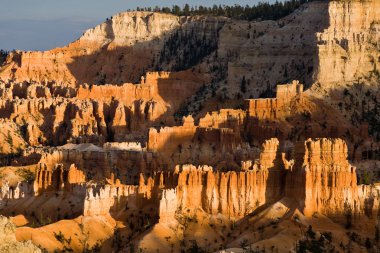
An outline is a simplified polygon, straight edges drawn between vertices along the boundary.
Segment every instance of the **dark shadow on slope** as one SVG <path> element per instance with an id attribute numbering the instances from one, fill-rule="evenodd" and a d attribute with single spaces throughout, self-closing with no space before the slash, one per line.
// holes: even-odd
<path id="1" fill-rule="evenodd" d="M 108 247 L 111 245 L 112 249 L 118 251 L 135 246 L 136 241 L 149 233 L 155 225 L 159 223 L 159 212 L 161 195 L 163 190 L 173 188 L 177 185 L 178 176 L 173 175 L 169 178 L 166 178 L 165 187 L 160 186 L 160 174 L 156 174 L 153 180 L 152 190 L 149 195 L 149 196 L 139 190 L 137 194 L 132 194 L 115 199 L 115 203 L 110 210 L 110 215 L 116 220 L 121 222 L 124 226 L 124 227 L 115 228 L 114 236 L 102 243 L 103 246 Z M 147 181 L 152 179 L 145 175 L 145 179 L 143 183 L 147 185 Z M 145 188 L 145 185 L 134 184 L 137 187 Z M 117 192 L 122 190 L 117 187 Z"/>
<path id="2" fill-rule="evenodd" d="M 229 48 L 231 52 L 237 51 L 238 57 L 232 57 L 229 66 L 229 85 L 240 87 L 240 90 L 234 90 L 235 94 L 230 94 L 236 98 L 242 96 L 245 98 L 254 97 L 263 97 L 273 94 L 270 90 L 274 90 L 277 84 L 282 83 L 287 83 L 292 80 L 299 80 L 306 85 L 307 89 L 314 81 L 314 76 L 318 71 L 318 49 L 320 42 L 317 34 L 322 32 L 329 27 L 329 22 L 328 1 L 317 1 L 303 5 L 293 13 L 286 17 L 267 26 L 270 28 L 253 23 L 250 27 L 247 32 L 250 38 L 246 40 L 246 32 L 240 35 L 242 41 L 247 40 L 247 42 L 241 45 L 243 48 Z"/>
<path id="3" fill-rule="evenodd" d="M 359 144 L 355 141 L 352 136 L 360 136 L 361 129 L 359 125 L 355 126 L 350 121 L 346 119 L 336 106 L 331 105 L 328 100 L 324 100 L 305 95 L 301 97 L 297 97 L 293 99 L 287 107 L 290 111 L 271 119 L 259 119 L 253 116 L 247 115 L 244 127 L 245 131 L 244 136 L 246 141 L 257 146 L 264 142 L 267 139 L 274 137 L 278 138 L 280 142 L 289 141 L 294 142 L 307 140 L 309 138 L 342 138 L 347 142 L 350 152 L 349 156 L 352 160 L 355 156 L 354 146 Z"/>
<path id="4" fill-rule="evenodd" d="M 139 81 L 141 76 L 150 71 L 179 71 L 191 68 L 197 65 L 207 56 L 216 50 L 218 41 L 218 32 L 224 24 L 224 21 L 217 18 L 206 18 L 196 19 L 184 17 L 180 19 L 180 26 L 163 34 L 159 37 L 147 41 L 137 42 L 131 46 L 116 46 L 113 41 L 115 37 L 112 25 L 113 20 L 108 20 L 105 24 L 106 38 L 108 42 L 92 54 L 75 57 L 72 62 L 67 65 L 73 76 L 77 79 L 77 83 L 105 84 L 106 83 L 119 84 L 128 82 L 135 83 Z"/>
<path id="5" fill-rule="evenodd" d="M 329 90 L 329 98 L 324 101 L 327 103 L 339 113 L 345 121 L 345 125 L 340 121 L 335 122 L 335 126 L 340 132 L 342 127 L 346 126 L 347 129 L 342 137 L 346 142 L 349 148 L 350 160 L 356 161 L 367 160 L 380 160 L 380 151 L 379 147 L 380 139 L 380 91 L 378 85 L 380 81 L 380 74 L 375 70 L 369 72 L 367 77 L 360 78 L 358 81 L 344 85 L 337 85 L 333 88 Z"/>
<path id="6" fill-rule="evenodd" d="M 294 80 L 300 80 L 308 89 L 315 80 L 319 63 L 319 44 L 324 42 L 319 41 L 318 34 L 324 31 L 329 25 L 328 1 L 316 1 L 302 6 L 293 13 L 286 17 L 277 21 L 253 22 L 249 24 L 241 21 L 234 21 L 224 26 L 220 33 L 221 38 L 217 52 L 209 60 L 211 65 L 210 69 L 216 78 L 206 85 L 200 88 L 180 109 L 176 114 L 183 116 L 190 114 L 194 116 L 205 112 L 204 108 L 215 110 L 222 108 L 239 108 L 242 104 L 238 102 L 243 98 L 269 97 L 273 96 L 276 85 Z M 218 68 L 222 69 L 222 73 L 218 73 Z"/>
<path id="7" fill-rule="evenodd" d="M 29 193 L 17 199 L 6 199 L 0 200 L 0 215 L 11 216 L 23 215 L 28 221 L 28 227 L 40 227 L 65 219 L 73 219 L 83 214 L 84 208 L 84 202 L 86 194 L 86 185 L 67 185 L 63 191 L 55 189 L 51 187 L 37 196 L 33 196 L 32 187 L 33 189 L 33 184 L 31 184 Z M 75 187 L 75 193 L 72 191 Z M 22 189 L 26 189 L 24 185 Z M 15 188 L 11 187 L 11 191 Z M 27 184 L 24 181 L 23 184 Z"/>

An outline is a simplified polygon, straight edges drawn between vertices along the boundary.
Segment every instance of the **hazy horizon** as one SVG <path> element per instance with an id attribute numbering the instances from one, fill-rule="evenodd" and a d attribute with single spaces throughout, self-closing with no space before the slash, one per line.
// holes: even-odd
<path id="1" fill-rule="evenodd" d="M 48 50 L 57 47 L 63 46 L 79 38 L 84 31 L 105 21 L 105 19 L 117 13 L 140 7 L 171 6 L 176 4 L 182 6 L 187 3 L 192 6 L 201 5 L 211 6 L 215 4 L 228 5 L 253 5 L 259 2 L 275 2 L 272 0 L 265 1 L 255 0 L 242 0 L 238 1 L 228 0 L 211 0 L 206 2 L 200 1 L 166 0 L 160 1 L 158 5 L 156 1 L 146 0 L 135 2 L 123 0 L 113 0 L 111 3 L 103 0 L 67 0 L 63 1 L 51 0 L 7 0 L 2 5 L 0 12 L 0 49 L 9 50 L 17 49 L 20 50 Z"/>

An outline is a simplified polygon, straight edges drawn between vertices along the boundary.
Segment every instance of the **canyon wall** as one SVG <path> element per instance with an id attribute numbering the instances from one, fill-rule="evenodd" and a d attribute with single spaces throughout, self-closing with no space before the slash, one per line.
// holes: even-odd
<path id="1" fill-rule="evenodd" d="M 377 159 L 379 152 L 378 137 L 373 130 L 378 124 L 378 85 L 380 57 L 380 4 L 378 0 L 353 1 L 314 1 L 305 4 L 288 16 L 278 20 L 255 21 L 233 20 L 228 18 L 198 16 L 180 17 L 170 14 L 146 12 L 130 12 L 117 14 L 98 26 L 85 32 L 81 38 L 65 47 L 43 52 L 11 52 L 0 68 L 0 163 L 5 166 L 0 168 L 0 212 L 10 216 L 23 215 L 31 224 L 46 225 L 45 216 L 50 222 L 80 218 L 112 220 L 112 237 L 104 245 L 116 245 L 125 238 L 129 246 L 149 234 L 169 245 L 198 236 L 225 247 L 225 242 L 231 240 L 236 244 L 243 243 L 245 238 L 269 242 L 268 235 L 273 232 L 275 240 L 288 241 L 282 231 L 299 231 L 304 220 L 313 224 L 318 213 L 340 224 L 349 216 L 362 231 L 361 222 L 372 229 L 379 214 L 380 202 L 380 187 L 366 172 L 375 175 L 377 161 L 370 161 L 366 167 L 361 164 L 363 159 Z M 2 223 L 12 231 L 4 231 L 4 240 L 13 242 L 13 226 L 0 217 L 0 240 Z M 185 219 L 191 230 L 179 232 Z M 355 165 L 362 166 L 362 171 L 357 173 Z M 234 230 L 236 220 L 240 231 Z M 296 224 L 296 216 L 302 222 Z"/>
<path id="2" fill-rule="evenodd" d="M 187 165 L 177 167 L 173 172 L 156 174 L 151 178 L 140 180 L 139 187 L 125 186 L 107 186 L 96 195 L 92 189 L 87 194 L 87 200 L 94 203 L 94 199 L 101 199 L 100 204 L 87 204 L 86 210 L 102 210 L 100 214 L 110 210 L 115 203 L 112 199 L 126 198 L 140 193 L 148 199 L 155 199 L 160 198 L 160 189 L 174 187 L 176 188 L 177 204 L 176 208 L 183 210 L 190 209 L 193 213 L 198 207 L 210 214 L 220 213 L 232 217 L 242 217 L 256 208 L 264 204 L 269 204 L 279 200 L 284 196 L 295 198 L 304 214 L 310 216 L 316 212 L 328 215 L 344 214 L 347 209 L 360 215 L 372 210 L 376 210 L 378 203 L 376 191 L 357 186 L 355 168 L 347 162 L 347 145 L 340 139 L 316 139 L 298 143 L 295 147 L 295 155 L 294 160 L 287 160 L 279 151 L 279 143 L 276 138 L 265 142 L 259 160 L 255 163 L 247 161 L 242 163 L 241 172 L 219 172 L 210 167 L 199 167 Z M 363 205 L 371 195 L 374 200 L 373 206 L 369 207 Z M 176 205 L 170 205 L 173 209 Z M 91 211 L 93 215 L 97 211 Z M 175 212 L 168 210 L 169 213 Z M 94 208 L 98 205 L 102 206 Z"/>
<path id="3" fill-rule="evenodd" d="M 268 87 L 274 88 L 277 83 L 289 81 L 289 77 L 298 79 L 308 87 L 315 83 L 320 83 L 324 89 L 333 88 L 333 83 L 356 81 L 364 76 L 369 76 L 378 70 L 380 49 L 379 44 L 379 2 L 376 0 L 354 1 L 317 1 L 301 6 L 299 10 L 277 22 L 267 21 L 258 23 L 240 22 L 233 22 L 221 29 L 218 51 L 218 56 L 227 60 L 228 64 L 228 88 L 231 95 L 239 91 L 240 85 L 243 81 L 243 76 L 246 87 L 246 92 L 240 92 L 246 99 L 250 96 L 258 97 L 266 91 Z"/>
<path id="4" fill-rule="evenodd" d="M 51 186 L 55 189 L 63 184 L 70 184 L 83 182 L 91 180 L 111 179 L 113 175 L 123 182 L 131 184 L 138 183 L 140 173 L 152 174 L 159 169 L 158 162 L 150 151 L 136 150 L 134 146 L 130 148 L 118 149 L 112 149 L 108 147 L 104 148 L 98 147 L 92 144 L 81 144 L 79 145 L 69 144 L 60 148 L 52 150 L 43 154 L 36 167 L 36 184 L 37 189 L 44 190 Z M 77 168 L 80 168 L 79 172 Z"/>
<path id="5" fill-rule="evenodd" d="M 59 83 L 71 84 L 88 82 L 95 83 L 101 83 L 106 81 L 110 83 L 120 83 L 130 81 L 136 81 L 142 74 L 142 68 L 147 68 L 152 62 L 153 56 L 158 53 L 164 43 L 160 38 L 175 29 L 180 25 L 179 18 L 173 15 L 156 13 L 132 12 L 127 13 L 121 13 L 116 15 L 102 24 L 86 31 L 81 38 L 65 47 L 59 48 L 44 52 L 21 52 L 19 51 L 11 53 L 5 63 L 0 79 L 7 80 L 11 77 L 19 81 L 31 81 L 46 82 L 51 81 Z M 125 73 L 120 73 L 115 69 L 124 69 Z M 139 59 L 139 63 L 134 62 L 133 59 Z M 147 49 L 150 53 L 146 54 Z"/>
<path id="6" fill-rule="evenodd" d="M 231 26 L 226 25 L 221 31 L 218 49 L 218 56 L 227 59 L 228 63 L 227 88 L 231 97 L 238 92 L 245 98 L 265 96 L 265 92 L 269 90 L 274 90 L 277 84 L 291 80 L 290 78 L 297 79 L 308 87 L 314 82 L 313 74 L 316 70 L 313 64 L 318 61 L 317 52 L 317 40 L 316 33 L 321 32 L 329 26 L 329 16 L 328 14 L 329 2 L 312 2 L 301 6 L 300 9 L 286 17 L 277 21 L 251 22 L 232 22 Z M 246 87 L 245 91 L 241 90 L 243 79 Z"/>
<path id="7" fill-rule="evenodd" d="M 323 84 L 355 81 L 359 78 L 369 75 L 371 71 L 375 70 L 380 60 L 380 38 L 379 34 L 380 12 L 380 2 L 375 0 L 367 1 L 331 1 L 328 8 L 329 26 L 321 32 L 316 34 L 317 38 L 318 51 L 317 52 L 316 71 L 315 80 Z"/>
<path id="8" fill-rule="evenodd" d="M 30 145 L 47 144 L 59 145 L 68 142 L 80 143 L 84 142 L 129 141 L 138 140 L 142 142 L 147 140 L 146 130 L 151 126 L 174 125 L 174 119 L 181 110 L 196 114 L 200 112 L 185 109 L 193 105 L 208 106 L 207 101 L 220 97 L 233 100 L 237 98 L 262 97 L 274 89 L 275 85 L 296 78 L 309 87 L 314 83 L 321 83 L 323 88 L 338 80 L 351 81 L 375 71 L 378 60 L 378 1 L 328 2 L 313 2 L 303 5 L 288 17 L 275 21 L 251 22 L 212 17 L 177 17 L 169 14 L 141 12 L 121 13 L 93 29 L 87 30 L 80 39 L 66 47 L 45 52 L 12 52 L 2 67 L 0 78 L 5 81 L 1 84 L 0 94 L 4 99 L 0 114 L 9 117 L 10 108 L 14 108 L 12 120 L 27 130 L 26 139 Z M 269 120 L 286 118 L 296 110 L 310 106 L 310 101 L 300 101 L 289 108 L 288 103 L 282 104 L 282 100 L 260 99 L 244 103 L 250 114 L 248 132 L 256 131 L 255 136 L 264 136 L 261 142 L 270 137 L 287 138 L 303 131 L 307 137 L 335 137 L 344 138 L 350 146 L 356 146 L 348 140 L 355 137 L 357 133 L 350 133 L 351 137 L 343 136 L 350 129 L 359 127 L 346 124 L 337 124 L 321 118 L 320 127 L 314 122 L 303 129 L 286 132 L 289 127 L 279 127 L 275 124 L 259 125 L 250 116 Z M 227 119 L 213 119 L 205 117 L 200 123 L 200 127 L 223 127 L 236 129 L 244 119 L 240 111 Z M 33 112 L 38 121 L 27 116 L 16 117 L 16 113 L 22 113 L 27 107 L 36 108 L 38 103 L 39 113 Z M 203 39 L 217 42 L 197 47 L 193 46 Z M 309 98 L 322 95 L 321 89 L 316 86 Z M 174 71 L 159 74 L 149 72 L 157 69 Z M 191 34 L 193 38 L 183 45 L 176 42 L 188 38 Z M 195 49 L 210 47 L 208 52 L 199 52 Z M 194 60 L 188 55 L 190 50 L 198 56 Z M 128 36 L 121 36 L 126 31 L 132 31 Z M 17 97 L 29 100 L 20 102 Z M 45 66 L 55 68 L 46 71 Z M 288 93 L 279 91 L 278 96 Z M 224 114 L 231 115 L 235 113 L 231 111 Z M 284 51 L 283 45 L 290 45 Z M 321 131 L 328 134 L 320 136 Z M 141 59 L 138 63 L 132 59 Z M 184 62 L 183 58 L 193 63 Z M 232 122 L 235 116 L 237 123 Z"/>
<path id="9" fill-rule="evenodd" d="M 215 44 L 218 30 L 223 26 L 225 18 L 199 16 L 195 17 L 180 17 L 170 14 L 151 12 L 124 12 L 113 16 L 100 25 L 86 31 L 78 40 L 71 43 L 65 47 L 43 52 L 25 52 L 19 51 L 11 52 L 2 66 L 2 70 L 0 74 L 0 80 L 8 81 L 13 80 L 20 82 L 32 82 L 47 83 L 51 82 L 71 87 L 84 83 L 95 84 L 120 84 L 140 81 L 140 76 L 150 71 L 162 70 L 171 71 L 185 70 L 193 67 L 194 63 L 192 57 L 204 58 L 209 53 L 200 47 L 190 52 L 181 47 L 192 47 L 203 40 L 209 44 Z M 203 76 L 203 71 L 197 75 Z M 173 38 L 182 38 L 177 41 Z M 173 40 L 176 44 L 174 48 Z"/>
<path id="10" fill-rule="evenodd" d="M 233 97 L 238 93 L 245 98 L 261 96 L 268 88 L 273 89 L 278 82 L 288 82 L 290 78 L 298 79 L 308 87 L 315 83 L 325 84 L 326 88 L 339 81 L 352 82 L 375 71 L 379 61 L 379 4 L 377 0 L 355 1 L 315 1 L 302 5 L 297 11 L 277 21 L 250 22 L 219 17 L 178 17 L 170 14 L 146 12 L 129 12 L 117 14 L 99 26 L 85 31 L 82 37 L 65 47 L 43 52 L 14 52 L 9 55 L 2 68 L 0 79 L 6 81 L 14 80 L 18 82 L 28 81 L 47 82 L 51 81 L 70 87 L 75 83 L 103 84 L 108 83 L 119 84 L 139 81 L 141 75 L 152 70 L 176 71 L 193 69 L 195 74 L 203 77 L 211 73 L 216 78 L 223 78 L 216 87 L 225 87 L 229 95 Z M 240 85 L 244 78 L 246 86 L 245 92 L 240 91 Z M 216 66 L 222 68 L 219 72 L 211 70 Z M 205 43 L 200 48 L 197 43 Z M 222 84 L 227 80 L 227 85 Z"/>
<path id="11" fill-rule="evenodd" d="M 358 220 L 374 221 L 380 207 L 380 189 L 375 186 L 357 184 L 356 169 L 348 162 L 348 148 L 343 140 L 322 138 L 297 142 L 291 146 L 273 137 L 263 143 L 257 159 L 241 161 L 239 168 L 202 165 L 180 164 L 172 168 L 167 165 L 155 155 L 135 143 L 131 144 L 106 144 L 104 149 L 91 144 L 69 144 L 59 148 L 46 148 L 42 150 L 40 162 L 36 166 L 36 176 L 33 189 L 30 184 L 25 183 L 12 187 L 3 182 L 0 194 L 0 203 L 8 203 L 0 206 L 2 213 L 23 212 L 28 220 L 39 220 L 32 214 L 37 213 L 56 220 L 62 215 L 68 219 L 82 215 L 83 219 L 109 217 L 125 220 L 133 231 L 152 229 L 167 227 L 173 228 L 181 225 L 182 219 L 192 219 L 192 217 L 207 217 L 208 222 L 216 217 L 232 223 L 266 213 L 283 204 L 290 212 L 300 212 L 307 218 L 320 214 L 342 223 L 349 214 L 355 225 Z M 138 156 L 152 155 L 150 162 L 141 160 L 133 164 L 126 164 L 132 155 Z M 133 175 L 132 168 L 137 168 L 138 177 L 132 184 L 126 180 L 125 175 Z M 143 170 L 155 160 L 155 171 Z M 190 117 L 183 121 L 193 127 Z"/>

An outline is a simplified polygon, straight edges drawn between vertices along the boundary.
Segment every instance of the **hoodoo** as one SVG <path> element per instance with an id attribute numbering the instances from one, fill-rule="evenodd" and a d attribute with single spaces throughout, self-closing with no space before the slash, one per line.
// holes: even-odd
<path id="1" fill-rule="evenodd" d="M 77 40 L 64 47 L 42 52 L 24 51 L 0 52 L 0 202 L 0 252 L 256 252 L 376 252 L 380 247 L 380 71 L 380 0 L 316 1 L 297 1 L 251 6 L 177 7 L 119 13 L 97 26 L 88 30 Z"/>

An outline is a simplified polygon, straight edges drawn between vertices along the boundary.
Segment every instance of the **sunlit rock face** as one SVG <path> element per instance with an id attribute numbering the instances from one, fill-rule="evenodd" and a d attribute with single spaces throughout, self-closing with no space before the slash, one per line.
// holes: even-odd
<path id="1" fill-rule="evenodd" d="M 380 14 L 380 1 L 331 1 L 328 8 L 329 25 L 325 30 L 317 34 L 318 54 L 316 77 L 316 81 L 326 85 L 348 81 L 354 81 L 368 75 L 370 71 L 375 70 L 379 59 L 379 46 L 380 38 L 379 34 Z"/>
<path id="2" fill-rule="evenodd" d="M 42 252 L 39 248 L 34 245 L 30 241 L 26 242 L 19 242 L 16 240 L 16 236 L 15 234 L 16 230 L 16 226 L 7 218 L 3 216 L 0 216 L 0 238 L 2 242 L 0 246 L 0 252 L 5 252 L 14 253 L 18 252 L 33 253 L 38 253 Z"/>
<path id="3" fill-rule="evenodd" d="M 310 139 L 303 143 L 299 143 L 296 147 L 295 152 L 296 159 L 290 177 L 289 184 L 295 187 L 289 190 L 289 194 L 303 196 L 302 203 L 305 214 L 310 215 L 317 212 L 328 214 L 332 214 L 344 213 L 345 205 L 352 205 L 352 209 L 359 211 L 360 207 L 358 202 L 358 192 L 355 169 L 347 160 L 347 145 L 342 140 L 336 139 L 318 139 L 314 140 Z"/>
<path id="4" fill-rule="evenodd" d="M 147 12 L 128 12 L 117 14 L 98 26 L 88 30 L 76 41 L 64 47 L 44 52 L 11 52 L 0 68 L 0 214 L 11 218 L 0 218 L 0 242 L 0 252 L 39 252 L 32 243 L 46 251 L 105 252 L 183 252 L 200 247 L 206 252 L 236 252 L 252 249 L 274 252 L 293 252 L 305 237 L 308 243 L 315 240 L 329 251 L 346 248 L 358 253 L 364 246 L 376 248 L 375 236 L 380 204 L 379 171 L 380 150 L 378 120 L 380 48 L 380 1 L 353 1 L 314 1 L 303 5 L 288 16 L 276 21 L 248 21 L 209 16 L 178 17 L 170 14 Z"/>
<path id="5" fill-rule="evenodd" d="M 167 14 L 142 12 L 126 12 L 115 15 L 104 23 L 96 27 L 85 32 L 79 40 L 80 43 L 94 43 L 103 46 L 112 42 L 114 46 L 132 46 L 139 42 L 149 41 L 155 38 L 158 38 L 167 32 L 176 29 L 180 24 L 179 17 Z"/>

